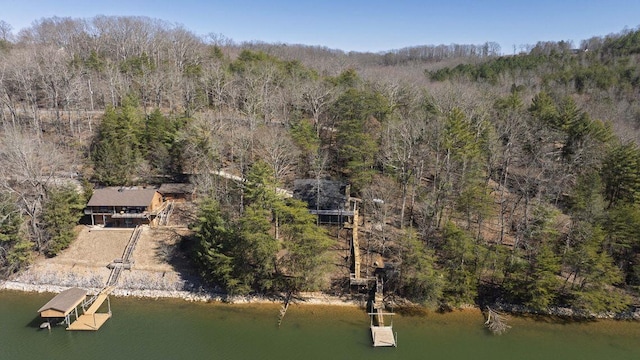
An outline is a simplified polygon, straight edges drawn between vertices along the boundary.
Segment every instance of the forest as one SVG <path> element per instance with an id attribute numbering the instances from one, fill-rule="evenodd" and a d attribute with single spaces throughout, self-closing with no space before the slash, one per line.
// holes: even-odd
<path id="1" fill-rule="evenodd" d="M 0 21 L 0 273 L 4 278 L 26 267 L 37 256 L 54 256 L 71 243 L 85 203 L 95 186 L 141 185 L 189 177 L 199 191 L 199 214 L 193 225 L 196 243 L 191 256 L 204 281 L 233 293 L 328 289 L 333 265 L 329 253 L 336 240 L 306 210 L 306 203 L 278 196 L 278 188 L 291 189 L 294 179 L 331 179 L 351 185 L 351 195 L 362 199 L 361 210 L 373 229 L 366 234 L 374 251 L 392 265 L 384 285 L 406 299 L 432 307 L 449 308 L 467 304 L 508 303 L 542 311 L 556 305 L 590 313 L 620 312 L 637 303 L 640 291 L 640 28 L 583 40 L 579 45 L 568 42 L 538 42 L 513 55 L 501 55 L 498 44 L 418 46 L 379 53 L 360 53 L 296 44 L 238 43 L 218 33 L 200 37 L 182 26 L 146 17 L 98 16 L 90 19 L 44 18 L 15 33 L 7 21 Z M 222 170 L 246 178 L 244 186 L 219 178 L 215 173 Z"/>

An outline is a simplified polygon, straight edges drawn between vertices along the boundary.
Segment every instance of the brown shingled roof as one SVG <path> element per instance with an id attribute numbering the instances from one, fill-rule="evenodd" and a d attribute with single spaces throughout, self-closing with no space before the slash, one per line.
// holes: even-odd
<path id="1" fill-rule="evenodd" d="M 65 314 L 69 312 L 75 308 L 79 302 L 85 298 L 87 291 L 82 289 L 76 288 L 72 288 L 63 291 L 56 296 L 39 309 L 38 312 L 42 312 L 46 310 L 55 310 Z"/>
<path id="2" fill-rule="evenodd" d="M 127 206 L 146 207 L 150 205 L 156 192 L 156 189 L 126 188 L 106 188 L 102 189 L 96 189 L 88 203 L 87 206 Z"/>

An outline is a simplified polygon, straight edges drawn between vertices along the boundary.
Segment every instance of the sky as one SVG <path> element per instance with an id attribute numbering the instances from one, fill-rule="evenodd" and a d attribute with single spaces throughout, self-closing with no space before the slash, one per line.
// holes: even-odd
<path id="1" fill-rule="evenodd" d="M 11 25 L 15 33 L 40 19 L 54 17 L 91 18 L 97 15 L 146 16 L 181 25 L 198 35 L 219 34 L 238 42 L 253 41 L 324 46 L 332 49 L 377 52 L 421 45 L 458 44 L 481 44 L 488 41 L 500 44 L 503 54 L 510 54 L 523 45 L 546 41 L 571 40 L 577 48 L 581 40 L 621 32 L 624 28 L 635 29 L 640 25 L 640 0 L 634 0 L 528 0 L 393 0 L 263 0 L 235 0 L 231 1 L 205 0 L 63 0 L 0 0 L 0 18 Z"/>

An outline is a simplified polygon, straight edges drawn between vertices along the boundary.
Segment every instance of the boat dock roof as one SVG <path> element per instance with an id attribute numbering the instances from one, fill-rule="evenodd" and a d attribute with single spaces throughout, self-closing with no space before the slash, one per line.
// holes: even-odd
<path id="1" fill-rule="evenodd" d="M 88 291 L 77 288 L 71 288 L 61 292 L 43 306 L 38 311 L 42 317 L 64 317 L 70 313 L 81 303 L 85 300 Z"/>

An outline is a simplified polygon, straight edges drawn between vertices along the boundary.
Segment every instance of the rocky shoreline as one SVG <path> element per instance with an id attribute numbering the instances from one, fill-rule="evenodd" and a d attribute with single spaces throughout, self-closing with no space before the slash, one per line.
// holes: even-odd
<path id="1" fill-rule="evenodd" d="M 492 306 L 492 310 L 497 310 L 505 313 L 535 316 L 547 316 L 568 319 L 582 320 L 585 319 L 602 319 L 625 320 L 632 320 L 636 321 L 640 320 L 640 308 L 636 307 L 631 308 L 623 312 L 618 313 L 612 312 L 596 313 L 575 309 L 563 307 L 550 307 L 545 311 L 538 311 L 522 305 L 504 304 L 500 303 Z"/>
<path id="2" fill-rule="evenodd" d="M 197 289 L 192 290 L 142 289 L 136 288 L 116 288 L 112 294 L 119 297 L 129 297 L 151 299 L 178 299 L 191 302 L 221 302 L 235 304 L 280 304 L 283 300 L 282 296 L 249 295 L 245 296 L 230 296 L 221 292 L 209 291 L 201 288 Z M 640 321 L 640 308 L 635 308 L 619 313 L 590 313 L 569 308 L 553 307 L 544 312 L 533 310 L 521 305 L 505 304 L 494 304 L 491 309 L 510 314 L 533 316 L 548 316 L 566 319 L 607 319 L 631 321 Z M 297 294 L 294 302 L 300 304 L 363 307 L 367 306 L 365 300 L 350 296 L 335 296 L 320 292 L 307 292 Z M 6 290 L 41 293 L 58 293 L 71 287 L 48 284 L 27 283 L 18 281 L 7 280 L 0 282 L 0 290 Z M 471 309 L 481 310 L 477 306 L 469 305 L 461 308 L 466 310 Z M 89 292 L 97 293 L 101 288 L 87 288 Z"/>
<path id="3" fill-rule="evenodd" d="M 261 303 L 271 303 L 273 304 L 282 303 L 284 297 L 278 296 L 262 296 L 258 295 L 236 296 L 230 296 L 224 293 L 211 291 L 207 291 L 202 289 L 190 291 L 184 290 L 142 289 L 138 289 L 116 288 L 112 293 L 114 296 L 153 299 L 179 299 L 192 302 L 220 302 L 236 304 Z M 295 299 L 296 303 L 316 305 L 347 306 L 357 306 L 361 307 L 365 305 L 361 300 L 349 297 L 340 297 L 318 292 L 308 292 L 298 294 Z M 38 284 L 7 280 L 0 282 L 0 290 L 7 290 L 40 293 L 58 293 L 74 286 L 64 286 L 48 284 Z M 97 293 L 101 288 L 86 288 L 91 293 Z"/>

